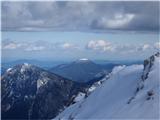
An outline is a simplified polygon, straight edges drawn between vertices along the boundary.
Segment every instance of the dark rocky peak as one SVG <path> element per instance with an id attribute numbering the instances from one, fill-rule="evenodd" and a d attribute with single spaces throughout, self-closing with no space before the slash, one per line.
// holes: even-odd
<path id="1" fill-rule="evenodd" d="M 149 74 L 152 69 L 153 66 L 155 62 L 155 59 L 158 57 L 160 57 L 160 53 L 158 51 L 157 53 L 149 57 L 148 59 L 144 60 L 144 64 L 143 62 L 144 67 L 141 78 L 138 84 L 134 95 L 129 99 L 128 103 L 129 105 L 134 98 L 135 100 L 136 95 L 143 89 L 144 89 L 146 80 L 147 79 Z M 153 94 L 154 94 L 153 90 L 152 89 L 147 92 L 148 97 L 147 99 L 148 101 Z"/>
<path id="2" fill-rule="evenodd" d="M 157 53 L 148 58 L 149 59 L 144 60 L 144 65 L 143 63 L 144 67 L 142 78 L 143 81 L 148 78 L 148 75 L 154 63 L 156 57 L 160 57 L 160 53 L 158 51 Z"/>

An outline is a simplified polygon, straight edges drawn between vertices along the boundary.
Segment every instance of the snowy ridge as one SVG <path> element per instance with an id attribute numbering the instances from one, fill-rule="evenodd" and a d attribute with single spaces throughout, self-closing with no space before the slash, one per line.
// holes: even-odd
<path id="1" fill-rule="evenodd" d="M 64 110 L 61 114 L 60 114 L 54 119 L 118 119 L 159 119 L 159 92 L 160 88 L 159 84 L 160 80 L 159 72 L 160 64 L 160 60 L 159 53 L 157 53 L 149 58 L 147 63 L 144 60 L 144 66 L 142 65 L 123 66 L 113 69 L 112 73 L 109 79 L 106 81 L 85 99 L 82 100 L 77 103 L 72 105 Z"/>

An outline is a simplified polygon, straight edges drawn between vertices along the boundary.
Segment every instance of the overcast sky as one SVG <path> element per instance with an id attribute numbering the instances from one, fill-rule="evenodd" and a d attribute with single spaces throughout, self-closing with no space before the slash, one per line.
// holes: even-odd
<path id="1" fill-rule="evenodd" d="M 144 31 L 158 31 L 159 25 L 158 21 L 159 16 L 159 12 L 158 8 L 159 6 L 159 2 L 117 2 L 112 2 L 2 2 L 2 30 L 6 31 L 11 30 L 16 31 L 14 30 L 21 31 L 28 31 L 51 30 L 88 30 L 95 31 L 120 30 Z"/>
<path id="2" fill-rule="evenodd" d="M 35 58 L 40 59 L 55 59 L 59 60 L 64 59 L 74 59 L 82 57 L 87 57 L 91 59 L 132 59 L 131 57 L 137 55 L 137 59 L 142 59 L 154 53 L 160 46 L 159 41 L 159 2 L 139 2 L 141 1 L 133 2 L 119 2 L 113 1 L 115 2 L 2 2 L 2 58 L 9 59 Z"/>

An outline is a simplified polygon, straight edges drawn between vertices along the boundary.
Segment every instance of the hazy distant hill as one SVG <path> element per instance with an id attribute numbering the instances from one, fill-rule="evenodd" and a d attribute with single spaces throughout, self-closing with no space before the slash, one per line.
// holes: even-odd
<path id="1" fill-rule="evenodd" d="M 93 79 L 98 78 L 104 75 L 105 73 L 105 75 L 110 72 L 115 65 L 118 65 L 116 64 L 111 64 L 101 65 L 97 64 L 90 60 L 86 59 L 79 59 L 79 60 L 72 62 L 68 64 L 62 64 L 52 68 L 52 69 L 49 70 L 52 71 L 52 72 L 60 75 L 69 79 L 74 80 L 72 81 L 83 82 L 87 82 Z"/>
<path id="2" fill-rule="evenodd" d="M 6 68 L 12 67 L 18 64 L 28 63 L 34 65 L 35 65 L 42 68 L 49 69 L 52 65 L 52 67 L 63 63 L 67 63 L 64 61 L 43 61 L 39 60 L 25 59 L 22 59 L 13 61 L 9 61 L 5 62 L 7 61 L 2 61 L 2 65 L 5 69 Z"/>

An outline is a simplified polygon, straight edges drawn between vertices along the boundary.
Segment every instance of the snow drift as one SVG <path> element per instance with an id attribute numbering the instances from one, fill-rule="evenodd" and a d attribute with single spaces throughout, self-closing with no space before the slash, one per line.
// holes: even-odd
<path id="1" fill-rule="evenodd" d="M 115 118 L 124 119 L 159 119 L 159 102 L 160 88 L 159 84 L 160 80 L 159 72 L 160 64 L 160 57 L 159 52 L 148 59 L 144 61 L 144 65 L 119 66 L 119 67 L 114 68 L 112 73 L 111 74 L 109 79 L 105 81 L 105 82 L 86 98 L 76 103 L 65 109 L 62 113 L 58 115 L 55 119 L 117 119 Z"/>

